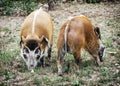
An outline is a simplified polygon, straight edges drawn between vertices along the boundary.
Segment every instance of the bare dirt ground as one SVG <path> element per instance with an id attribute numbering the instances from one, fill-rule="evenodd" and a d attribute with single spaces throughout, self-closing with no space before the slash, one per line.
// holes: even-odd
<path id="1" fill-rule="evenodd" d="M 120 34 L 116 32 L 120 32 L 120 3 L 110 3 L 90 4 L 85 4 L 87 3 L 81 4 L 76 3 L 72 3 L 60 4 L 57 6 L 55 11 L 49 11 L 49 12 L 52 17 L 54 24 L 55 31 L 54 32 L 54 41 L 52 55 L 53 53 L 53 61 L 47 63 L 51 65 L 51 67 L 48 66 L 44 68 L 40 67 L 36 69 L 34 74 L 31 74 L 27 69 L 25 65 L 25 64 L 20 56 L 20 49 L 19 45 L 20 37 L 19 37 L 21 25 L 25 18 L 25 17 L 20 16 L 16 17 L 8 16 L 0 16 L 0 51 L 1 53 L 0 58 L 2 58 L 0 62 L 0 86 L 8 85 L 9 86 L 45 86 L 49 85 L 52 86 L 56 85 L 55 86 L 59 85 L 59 86 L 63 85 L 90 86 L 120 86 Z M 65 20 L 70 16 L 77 16 L 80 15 L 84 15 L 89 18 L 94 25 L 100 27 L 101 29 L 101 33 L 103 42 L 107 48 L 106 49 L 106 54 L 104 59 L 104 63 L 102 67 L 96 67 L 90 55 L 86 54 L 83 55 L 83 67 L 79 69 L 81 70 L 81 71 L 79 75 L 74 74 L 73 60 L 70 59 L 71 65 L 69 66 L 72 66 L 70 71 L 68 71 L 67 75 L 65 72 L 64 76 L 58 76 L 57 73 L 56 60 L 55 62 L 56 54 L 56 40 L 58 33 L 60 27 Z M 70 58 L 74 58 L 71 55 Z"/>

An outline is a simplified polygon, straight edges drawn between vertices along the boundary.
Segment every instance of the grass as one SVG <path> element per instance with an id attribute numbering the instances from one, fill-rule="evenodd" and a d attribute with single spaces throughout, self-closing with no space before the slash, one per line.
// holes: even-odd
<path id="1" fill-rule="evenodd" d="M 3 30 L 6 34 L 7 33 L 11 30 L 7 27 L 2 28 L 2 32 Z"/>
<path id="2" fill-rule="evenodd" d="M 1 11 L 0 15 L 11 15 L 16 14 L 18 15 L 20 14 L 17 14 L 17 11 L 19 12 L 19 11 L 24 13 L 21 15 L 27 15 L 34 10 L 37 6 L 39 2 L 37 1 L 39 0 L 33 0 L 35 1 L 31 0 L 27 1 L 27 0 L 18 1 L 4 0 L 5 1 L 1 1 L 0 4 L 3 5 L 1 9 Z M 15 13 L 15 12 L 16 12 L 16 13 Z"/>
<path id="3" fill-rule="evenodd" d="M 119 80 L 120 76 L 120 72 L 113 74 L 111 72 L 111 77 L 103 77 L 97 82 L 104 84 L 111 83 L 109 82 L 119 83 L 120 85 L 120 78 Z"/>
<path id="4" fill-rule="evenodd" d="M 74 64 L 74 60 L 73 55 L 68 55 L 64 57 L 65 59 L 65 63 L 63 65 L 63 71 L 64 75 L 61 77 L 56 74 L 57 72 L 57 67 L 55 59 L 55 56 L 52 61 L 50 65 L 48 60 L 45 61 L 51 66 L 46 66 L 45 68 L 39 67 L 38 66 L 35 70 L 35 73 L 34 75 L 33 73 L 33 78 L 32 80 L 33 84 L 38 85 L 48 85 L 52 86 L 53 84 L 58 85 L 72 85 L 77 86 L 82 85 L 86 85 L 86 80 L 83 78 L 87 78 L 89 80 L 94 75 L 94 71 L 97 71 L 95 72 L 99 73 L 99 80 L 94 80 L 89 82 L 89 85 L 96 85 L 96 83 L 100 84 L 107 84 L 113 82 L 115 82 L 120 83 L 118 82 L 120 81 L 115 78 L 119 78 L 120 74 L 118 73 L 113 74 L 112 72 L 111 63 L 107 64 L 104 64 L 104 66 L 96 68 L 94 63 L 94 59 L 87 53 L 84 53 L 82 56 L 83 60 L 81 65 L 80 66 L 80 71 L 79 75 L 75 74 Z M 17 61 L 15 57 L 17 54 L 18 56 L 19 51 L 18 49 L 14 49 L 12 50 L 4 51 L 0 52 L 0 62 L 7 64 L 7 67 L 9 67 L 12 65 L 9 63 L 15 60 Z M 2 70 L 0 73 L 1 76 L 5 75 L 5 79 L 8 80 L 14 79 L 18 77 L 15 75 L 13 76 L 11 71 L 8 71 Z M 112 39 L 113 37 L 111 36 L 107 38 L 109 39 L 108 40 L 104 40 L 104 42 L 110 51 L 116 51 L 113 48 L 112 43 L 111 45 Z M 25 63 L 20 61 L 22 65 L 20 66 L 22 67 L 17 68 L 17 72 L 18 71 L 21 73 L 29 72 L 26 67 Z M 9 32 L 9 28 L 4 28 L 5 33 L 6 32 Z M 66 64 L 68 63 L 70 66 L 70 68 L 68 69 Z M 8 42 L 13 42 L 15 41 L 9 40 L 8 38 Z M 53 52 L 55 55 L 55 50 L 57 49 L 53 49 Z M 31 75 L 31 74 L 27 76 L 22 77 L 25 78 Z M 88 59 L 87 61 L 87 57 L 90 57 L 89 61 Z M 116 56 L 117 57 L 119 56 L 119 52 Z M 35 76 L 36 73 L 39 76 Z"/>
<path id="5" fill-rule="evenodd" d="M 13 53 L 14 52 L 8 51 L 6 52 L 0 52 L 0 62 L 4 62 L 9 63 L 15 59 Z"/>
<path id="6" fill-rule="evenodd" d="M 40 85 L 41 85 L 42 81 L 36 77 L 35 77 L 33 81 L 35 83 L 33 84 Z"/>
<path id="7" fill-rule="evenodd" d="M 101 76 L 107 77 L 111 75 L 108 69 L 104 67 L 100 68 L 99 70 L 101 74 Z"/>
<path id="8" fill-rule="evenodd" d="M 99 81 L 99 83 L 105 84 L 112 81 L 114 80 L 110 78 L 101 78 Z"/>
<path id="9" fill-rule="evenodd" d="M 3 27 L 2 30 L 2 32 L 4 32 L 9 35 L 0 39 L 4 48 L 1 49 L 0 54 L 0 86 L 2 86 L 6 85 L 6 81 L 10 80 L 9 81 L 9 83 L 14 86 L 13 84 L 17 82 L 17 84 L 21 84 L 25 86 L 33 85 L 40 86 L 48 86 L 46 85 L 53 86 L 108 86 L 112 84 L 115 85 L 120 85 L 120 70 L 119 72 L 120 60 L 119 45 L 114 45 L 113 43 L 113 39 L 116 39 L 120 37 L 119 35 L 120 21 L 119 19 L 106 19 L 108 20 L 100 21 L 98 20 L 95 22 L 104 23 L 104 26 L 101 26 L 101 30 L 103 42 L 105 45 L 107 49 L 107 50 L 106 54 L 104 58 L 104 62 L 102 66 L 98 67 L 95 66 L 94 60 L 92 56 L 91 56 L 86 52 L 83 53 L 82 58 L 82 63 L 79 68 L 80 71 L 79 74 L 77 74 L 75 73 L 74 64 L 74 59 L 73 55 L 68 55 L 64 57 L 65 61 L 63 64 L 63 76 L 58 76 L 57 73 L 56 54 L 56 47 L 55 42 L 57 37 L 58 29 L 57 25 L 55 25 L 56 30 L 55 28 L 54 42 L 52 54 L 53 56 L 53 60 L 51 61 L 46 60 L 47 67 L 43 68 L 40 66 L 39 66 L 35 69 L 35 73 L 30 73 L 30 72 L 27 68 L 25 63 L 20 56 L 20 52 L 19 43 L 20 39 L 17 37 L 12 36 L 9 32 L 11 31 L 14 33 L 14 30 L 12 31 L 11 28 L 7 27 Z M 115 55 L 111 56 L 109 52 L 117 52 Z M 71 65 L 70 66 L 70 68 L 68 70 L 67 64 Z M 17 80 L 19 81 L 13 82 L 11 81 L 13 80 Z"/>
<path id="10" fill-rule="evenodd" d="M 93 72 L 93 69 L 89 66 L 88 66 L 83 73 L 84 76 L 90 77 Z"/>

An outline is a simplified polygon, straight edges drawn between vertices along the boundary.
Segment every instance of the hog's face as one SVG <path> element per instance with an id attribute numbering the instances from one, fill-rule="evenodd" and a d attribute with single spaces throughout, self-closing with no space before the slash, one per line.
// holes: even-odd
<path id="1" fill-rule="evenodd" d="M 33 39 L 31 39 L 27 40 L 29 39 L 25 40 L 27 39 L 22 40 L 22 38 L 20 44 L 22 48 L 21 51 L 21 55 L 27 66 L 29 70 L 33 70 L 37 65 L 37 64 L 40 60 L 40 59 L 44 57 L 44 51 L 41 46 L 41 45 L 46 43 L 46 46 L 48 44 L 49 46 L 48 39 L 44 36 L 41 37 L 41 38 L 37 40 Z"/>
<path id="2" fill-rule="evenodd" d="M 100 29 L 97 27 L 94 29 L 94 31 L 98 39 L 98 44 L 99 46 L 98 51 L 98 55 L 101 62 L 103 62 L 103 58 L 105 51 L 105 47 L 102 42 L 101 37 Z"/>
<path id="3" fill-rule="evenodd" d="M 37 64 L 40 60 L 41 52 L 39 48 L 37 47 L 33 50 L 31 50 L 26 46 L 22 52 L 21 50 L 21 55 L 27 66 L 29 70 L 33 70 L 37 65 Z"/>
<path id="4" fill-rule="evenodd" d="M 27 66 L 29 70 L 30 70 L 34 69 L 37 65 L 37 64 L 40 60 L 41 55 L 41 51 L 39 46 L 36 40 L 28 40 L 25 44 L 24 48 L 21 50 L 21 55 Z"/>

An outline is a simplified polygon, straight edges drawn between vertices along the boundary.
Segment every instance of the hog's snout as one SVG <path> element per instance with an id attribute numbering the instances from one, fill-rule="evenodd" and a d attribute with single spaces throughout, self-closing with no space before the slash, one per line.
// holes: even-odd
<path id="1" fill-rule="evenodd" d="M 100 49 L 98 53 L 99 57 L 101 62 L 103 62 L 103 56 L 105 51 L 105 47 L 104 47 L 100 48 Z"/>

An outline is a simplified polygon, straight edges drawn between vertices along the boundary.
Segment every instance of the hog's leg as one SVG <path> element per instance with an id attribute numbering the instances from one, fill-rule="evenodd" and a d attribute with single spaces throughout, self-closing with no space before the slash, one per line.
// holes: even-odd
<path id="1" fill-rule="evenodd" d="M 64 49 L 60 49 L 59 51 L 58 49 L 57 59 L 57 63 L 58 71 L 58 75 L 62 75 L 62 65 L 63 59 L 65 55 L 65 53 Z"/>
<path id="2" fill-rule="evenodd" d="M 52 46 L 48 47 L 48 58 L 51 59 L 52 59 L 51 53 L 52 51 Z"/>
<path id="3" fill-rule="evenodd" d="M 82 59 L 81 58 L 81 51 L 80 50 L 76 50 L 73 54 L 74 55 L 75 63 L 75 68 L 77 73 L 79 73 L 79 64 L 80 64 Z"/>

